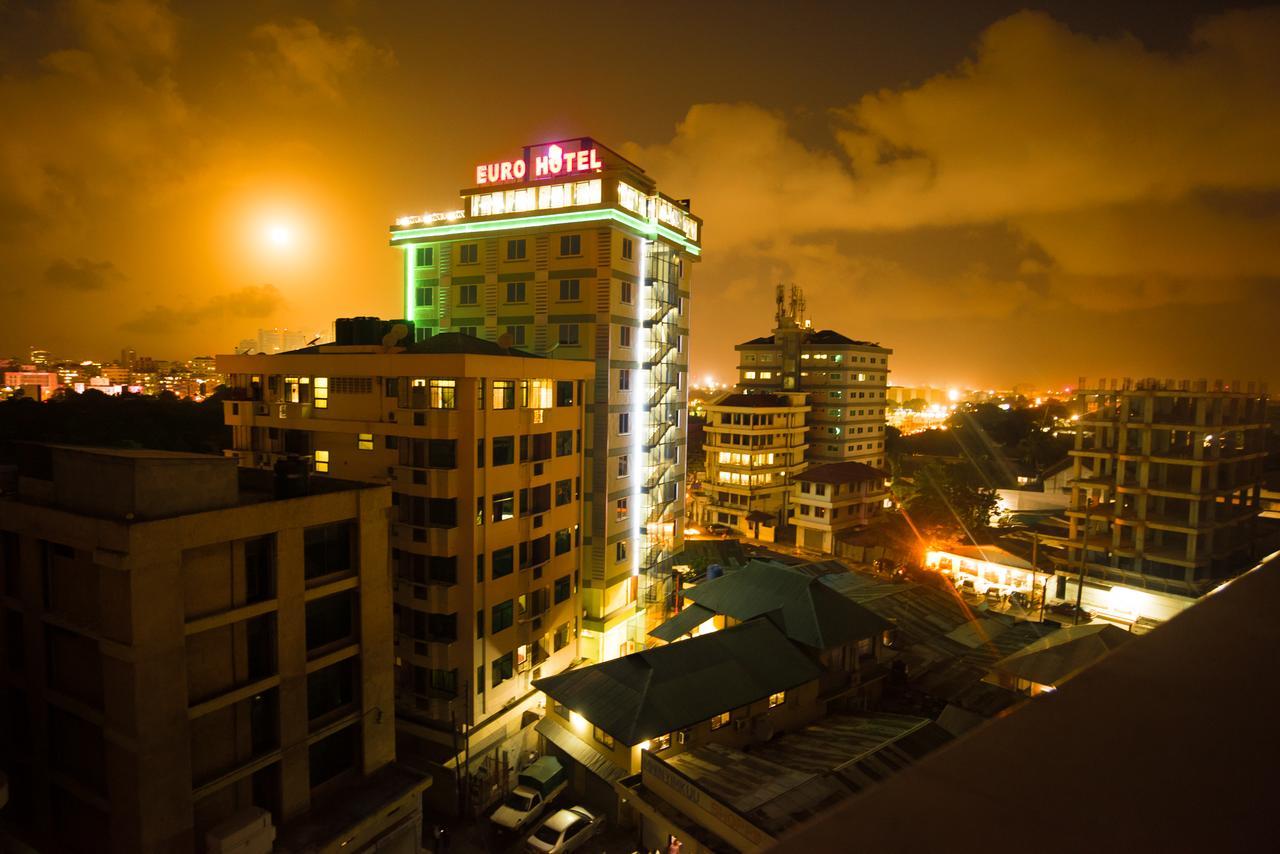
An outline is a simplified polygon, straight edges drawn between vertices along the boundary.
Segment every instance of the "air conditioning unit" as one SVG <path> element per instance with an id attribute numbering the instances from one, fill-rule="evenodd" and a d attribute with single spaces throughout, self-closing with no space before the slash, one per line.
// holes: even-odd
<path id="1" fill-rule="evenodd" d="M 248 807 L 235 813 L 205 833 L 205 851 L 209 854 L 271 854 L 276 834 L 270 812 L 257 807 Z"/>

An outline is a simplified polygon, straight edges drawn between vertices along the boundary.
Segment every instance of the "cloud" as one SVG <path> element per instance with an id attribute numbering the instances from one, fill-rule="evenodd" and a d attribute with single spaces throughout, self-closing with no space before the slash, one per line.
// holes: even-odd
<path id="1" fill-rule="evenodd" d="M 138 0 L 110 3 L 88 0 L 71 5 L 66 12 L 72 38 L 30 67 L 0 76 L 0 115 L 5 117 L 6 130 L 0 137 L 0 238 L 27 238 L 36 224 L 80 222 L 98 203 L 116 206 L 120 198 L 138 194 L 174 172 L 183 152 L 188 110 L 171 77 L 170 68 L 176 53 L 175 24 L 166 4 Z"/>
<path id="2" fill-rule="evenodd" d="M 101 290 L 114 283 L 125 279 L 124 275 L 109 261 L 93 261 L 82 257 L 72 261 L 65 259 L 57 259 L 45 270 L 44 281 L 54 287 L 83 291 Z"/>
<path id="3" fill-rule="evenodd" d="M 252 39 L 264 46 L 254 57 L 260 75 L 285 95 L 312 95 L 334 102 L 343 102 L 346 88 L 353 78 L 373 69 L 388 67 L 394 64 L 394 54 L 388 49 L 375 47 L 354 29 L 342 34 L 325 33 L 314 21 L 298 19 L 288 24 L 270 23 L 259 26 L 252 32 Z"/>
<path id="4" fill-rule="evenodd" d="M 281 307 L 283 301 L 279 289 L 269 284 L 245 286 L 229 293 L 214 296 L 204 302 L 181 308 L 160 305 L 152 307 L 137 317 L 120 325 L 123 331 L 142 334 L 172 333 L 177 329 L 228 318 L 259 318 L 271 315 Z"/>
<path id="5" fill-rule="evenodd" d="M 969 317 L 1013 317 L 1032 305 L 1116 312 L 1160 305 L 1226 303 L 1263 295 L 1280 275 L 1280 115 L 1274 106 L 1280 80 L 1280 11 L 1265 9 L 1216 16 L 1196 28 L 1183 51 L 1170 54 L 1149 50 L 1133 37 L 1097 38 L 1077 33 L 1043 13 L 1022 12 L 985 29 L 970 60 L 919 85 L 865 95 L 828 113 L 835 145 L 824 150 L 802 142 L 785 115 L 753 104 L 704 104 L 692 106 L 671 139 L 653 145 L 626 145 L 622 152 L 692 201 L 707 223 L 708 259 L 698 276 L 742 289 L 744 272 L 725 258 L 755 257 L 752 293 L 763 294 L 761 278 L 789 274 L 826 291 L 834 281 L 867 298 L 858 305 L 893 314 L 909 309 L 933 317 L 936 306 Z M 832 245 L 798 262 L 786 254 L 815 239 Z M 955 251 L 966 246 L 965 229 L 978 236 L 970 257 Z"/>

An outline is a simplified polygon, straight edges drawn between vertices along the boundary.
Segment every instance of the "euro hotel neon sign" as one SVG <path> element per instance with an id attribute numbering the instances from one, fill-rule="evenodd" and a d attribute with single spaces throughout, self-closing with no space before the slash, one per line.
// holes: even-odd
<path id="1" fill-rule="evenodd" d="M 545 153 L 537 154 L 538 148 L 532 150 L 530 158 L 533 172 L 532 179 L 537 180 L 601 171 L 604 167 L 595 146 L 577 151 L 566 151 L 559 145 L 553 144 L 546 147 Z M 524 158 L 476 165 L 476 185 L 502 184 L 526 180 L 530 165 Z"/>

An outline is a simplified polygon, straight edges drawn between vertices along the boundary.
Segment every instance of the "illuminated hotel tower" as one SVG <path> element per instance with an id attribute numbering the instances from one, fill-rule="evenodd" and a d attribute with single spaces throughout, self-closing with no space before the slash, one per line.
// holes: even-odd
<path id="1" fill-rule="evenodd" d="M 391 245 L 403 252 L 405 316 L 415 321 L 420 337 L 447 331 L 460 332 L 532 352 L 595 362 L 595 381 L 588 384 L 586 513 L 582 600 L 586 615 L 579 647 L 585 657 L 603 661 L 642 647 L 647 629 L 657 622 L 671 594 L 660 566 L 683 547 L 690 262 L 701 254 L 701 221 L 689 213 L 689 203 L 664 196 L 641 168 L 592 140 L 583 138 L 525 147 L 520 158 L 475 166 L 472 186 L 461 191 L 462 210 L 399 219 L 390 230 Z"/>

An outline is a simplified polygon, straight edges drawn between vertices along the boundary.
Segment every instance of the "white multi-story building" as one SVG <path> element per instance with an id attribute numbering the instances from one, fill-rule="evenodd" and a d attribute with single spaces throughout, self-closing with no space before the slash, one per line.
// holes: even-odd
<path id="1" fill-rule="evenodd" d="M 536 352 L 595 363 L 595 378 L 587 386 L 586 468 L 583 603 L 586 615 L 580 649 L 590 659 L 607 660 L 643 646 L 646 630 L 656 624 L 671 592 L 663 586 L 666 573 L 649 573 L 683 547 L 690 266 L 701 253 L 701 221 L 689 212 L 689 203 L 663 195 L 641 168 L 589 138 L 526 146 L 517 158 L 476 165 L 473 185 L 461 191 L 461 210 L 401 218 L 391 227 L 390 244 L 402 252 L 405 313 L 423 337 L 445 331 L 458 332 Z"/>

